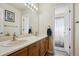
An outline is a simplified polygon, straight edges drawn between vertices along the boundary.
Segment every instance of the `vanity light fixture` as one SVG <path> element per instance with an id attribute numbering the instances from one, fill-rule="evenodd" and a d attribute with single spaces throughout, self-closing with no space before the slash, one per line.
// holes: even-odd
<path id="1" fill-rule="evenodd" d="M 33 11 L 38 11 L 38 8 L 32 3 L 25 3 L 24 5 L 26 6 Z"/>
<path id="2" fill-rule="evenodd" d="M 33 2 L 32 4 L 31 2 L 31 6 L 34 6 Z"/>
<path id="3" fill-rule="evenodd" d="M 30 10 L 30 5 L 27 3 L 23 4 L 28 7 Z"/>

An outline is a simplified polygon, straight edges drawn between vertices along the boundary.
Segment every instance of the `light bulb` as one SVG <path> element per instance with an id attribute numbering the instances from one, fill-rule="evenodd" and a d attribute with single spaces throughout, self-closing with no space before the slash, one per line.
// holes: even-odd
<path id="1" fill-rule="evenodd" d="M 32 6 L 34 6 L 33 2 L 31 5 Z"/>
<path id="2" fill-rule="evenodd" d="M 32 3 L 30 4 L 28 3 L 23 4 L 33 11 L 36 10 L 37 12 L 38 8 Z"/>
<path id="3" fill-rule="evenodd" d="M 38 10 L 38 8 L 35 9 Z"/>

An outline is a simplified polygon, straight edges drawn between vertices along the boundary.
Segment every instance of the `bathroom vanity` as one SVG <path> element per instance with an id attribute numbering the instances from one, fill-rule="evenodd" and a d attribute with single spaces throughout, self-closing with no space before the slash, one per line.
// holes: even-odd
<path id="1" fill-rule="evenodd" d="M 46 35 L 40 35 L 36 37 L 25 37 L 25 38 L 23 38 L 23 40 L 27 40 L 23 42 L 23 44 L 20 45 L 20 44 L 18 45 L 18 42 L 16 46 L 7 46 L 6 47 L 4 46 L 4 47 L 2 47 L 2 49 L 4 49 L 4 51 L 1 51 L 1 49 L 0 49 L 0 55 L 7 55 L 7 56 L 43 56 L 46 55 L 47 52 L 48 52 L 48 49 L 49 49 L 49 40 L 48 37 Z M 20 42 L 19 43 L 20 43 Z M 1 48 L 1 47 L 0 47 Z M 3 53 L 2 52 L 3 52 Z M 2 54 L 1 53 L 2 53 Z"/>
<path id="2" fill-rule="evenodd" d="M 48 38 L 46 37 L 44 38 L 43 39 L 36 42 L 30 45 L 19 50 L 8 55 L 11 56 L 44 56 L 48 51 Z"/>

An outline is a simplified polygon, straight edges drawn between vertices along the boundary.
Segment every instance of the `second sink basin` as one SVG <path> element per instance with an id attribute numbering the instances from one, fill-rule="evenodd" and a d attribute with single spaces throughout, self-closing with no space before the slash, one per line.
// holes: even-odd
<path id="1" fill-rule="evenodd" d="M 9 47 L 17 46 L 23 44 L 27 43 L 28 42 L 33 40 L 34 42 L 35 39 L 39 39 L 35 36 L 28 36 L 28 37 L 16 38 L 17 39 L 13 41 L 11 40 L 1 41 L 0 44 L 0 46 Z"/>

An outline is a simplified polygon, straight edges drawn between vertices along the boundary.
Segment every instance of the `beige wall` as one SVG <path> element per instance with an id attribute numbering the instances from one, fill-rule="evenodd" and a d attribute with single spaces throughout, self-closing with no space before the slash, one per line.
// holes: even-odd
<path id="1" fill-rule="evenodd" d="M 79 23 L 75 23 L 77 21 L 79 21 L 79 4 L 75 4 L 75 22 L 74 20 L 75 27 L 75 55 L 79 56 Z"/>
<path id="2" fill-rule="evenodd" d="M 40 4 L 39 7 L 39 33 L 42 34 L 47 34 L 47 28 L 49 24 L 50 26 L 53 22 L 54 18 L 53 14 L 54 16 L 53 5 L 53 4 L 46 3 L 44 4 Z"/>

